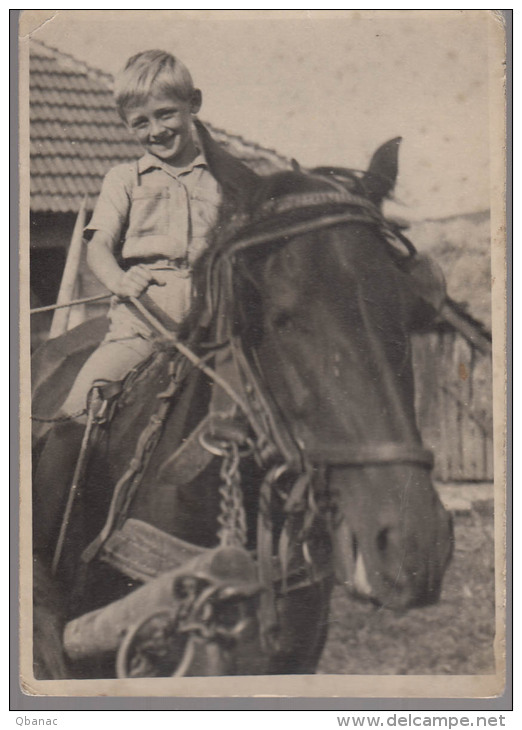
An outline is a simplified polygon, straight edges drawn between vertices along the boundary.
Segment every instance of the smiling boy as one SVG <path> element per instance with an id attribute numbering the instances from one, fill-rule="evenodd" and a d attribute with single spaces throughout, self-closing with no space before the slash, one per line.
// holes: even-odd
<path id="1" fill-rule="evenodd" d="M 118 110 L 127 127 L 145 149 L 145 155 L 136 162 L 118 165 L 107 174 L 91 220 L 86 231 L 88 264 L 98 278 L 115 296 L 111 302 L 109 335 L 83 367 L 62 409 L 65 414 L 74 414 L 84 408 L 88 392 L 94 379 L 118 380 L 153 351 L 149 329 L 122 299 L 147 294 L 174 330 L 187 313 L 191 298 L 191 268 L 207 245 L 207 237 L 216 219 L 221 197 L 220 186 L 209 170 L 193 127 L 193 117 L 201 107 L 202 93 L 194 87 L 190 73 L 178 59 L 161 51 L 147 51 L 132 57 L 116 80 L 114 92 Z"/>
<path id="2" fill-rule="evenodd" d="M 124 300 L 128 297 L 142 297 L 164 324 L 175 330 L 188 312 L 191 300 L 192 266 L 208 245 L 208 236 L 216 220 L 224 184 L 228 191 L 244 188 L 256 175 L 217 145 L 195 116 L 201 107 L 202 95 L 194 86 L 189 70 L 175 56 L 154 49 L 133 56 L 116 79 L 114 92 L 117 108 L 126 126 L 144 148 L 145 154 L 138 161 L 117 165 L 106 175 L 92 218 L 86 230 L 88 264 L 98 278 L 113 294 L 109 315 L 110 327 L 105 339 L 84 364 L 61 410 L 67 421 L 51 429 L 39 462 L 36 476 L 35 513 L 37 517 L 36 547 L 49 548 L 70 482 L 83 434 L 87 396 L 95 380 L 118 381 L 153 352 L 154 344 L 149 328 Z M 57 462 L 63 483 L 61 490 L 56 483 Z"/>

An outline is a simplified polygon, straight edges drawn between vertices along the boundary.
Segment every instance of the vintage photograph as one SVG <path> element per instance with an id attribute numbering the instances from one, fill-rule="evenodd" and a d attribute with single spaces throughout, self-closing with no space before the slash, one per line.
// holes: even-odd
<path id="1" fill-rule="evenodd" d="M 292 11 L 25 10 L 19 24 L 21 207 L 20 223 L 21 339 L 21 688 L 31 696 L 493 697 L 503 693 L 505 681 L 505 63 L 505 27 L 500 10 Z"/>

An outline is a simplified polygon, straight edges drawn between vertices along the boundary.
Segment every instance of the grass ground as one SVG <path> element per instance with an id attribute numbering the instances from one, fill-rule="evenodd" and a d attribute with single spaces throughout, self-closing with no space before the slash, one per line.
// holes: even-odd
<path id="1" fill-rule="evenodd" d="M 334 592 L 328 638 L 318 671 L 324 674 L 408 674 L 488 674 L 494 671 L 493 641 L 494 637 L 494 539 L 493 516 L 490 502 L 477 503 L 469 513 L 455 516 L 455 553 L 445 578 L 441 601 L 435 606 L 413 610 L 401 615 L 350 600 L 339 588 Z"/>

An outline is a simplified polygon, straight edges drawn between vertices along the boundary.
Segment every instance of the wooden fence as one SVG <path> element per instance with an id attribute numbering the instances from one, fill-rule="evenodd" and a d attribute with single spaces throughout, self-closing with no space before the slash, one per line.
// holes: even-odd
<path id="1" fill-rule="evenodd" d="M 493 479 L 492 371 L 490 357 L 479 352 L 456 332 L 443 331 L 417 335 L 413 339 L 413 352 L 416 392 L 416 407 L 418 422 L 425 445 L 433 450 L 435 457 L 434 477 L 441 482 L 476 481 L 489 481 Z"/>

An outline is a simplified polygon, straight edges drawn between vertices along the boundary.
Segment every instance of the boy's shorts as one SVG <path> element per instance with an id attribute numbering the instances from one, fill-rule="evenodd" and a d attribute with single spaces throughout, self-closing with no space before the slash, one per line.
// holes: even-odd
<path id="1" fill-rule="evenodd" d="M 192 269 L 175 267 L 165 261 L 145 265 L 153 274 L 160 284 L 151 284 L 146 291 L 148 296 L 173 322 L 175 326 L 179 326 L 189 311 L 191 302 L 192 284 Z M 151 337 L 150 327 L 135 313 L 132 305 L 121 300 L 117 297 L 112 297 L 109 315 L 111 326 L 106 339 L 113 340 L 137 335 L 147 338 Z"/>
<path id="2" fill-rule="evenodd" d="M 110 328 L 102 343 L 83 365 L 61 410 L 64 415 L 76 415 L 86 408 L 87 398 L 93 382 L 97 380 L 114 381 L 121 380 L 138 364 L 152 353 L 154 349 L 151 330 L 133 311 L 133 305 L 113 296 L 109 312 Z M 157 262 L 147 266 L 163 285 L 150 285 L 146 293 L 163 312 L 178 326 L 190 309 L 192 279 L 190 269 L 173 267 L 166 262 Z"/>

